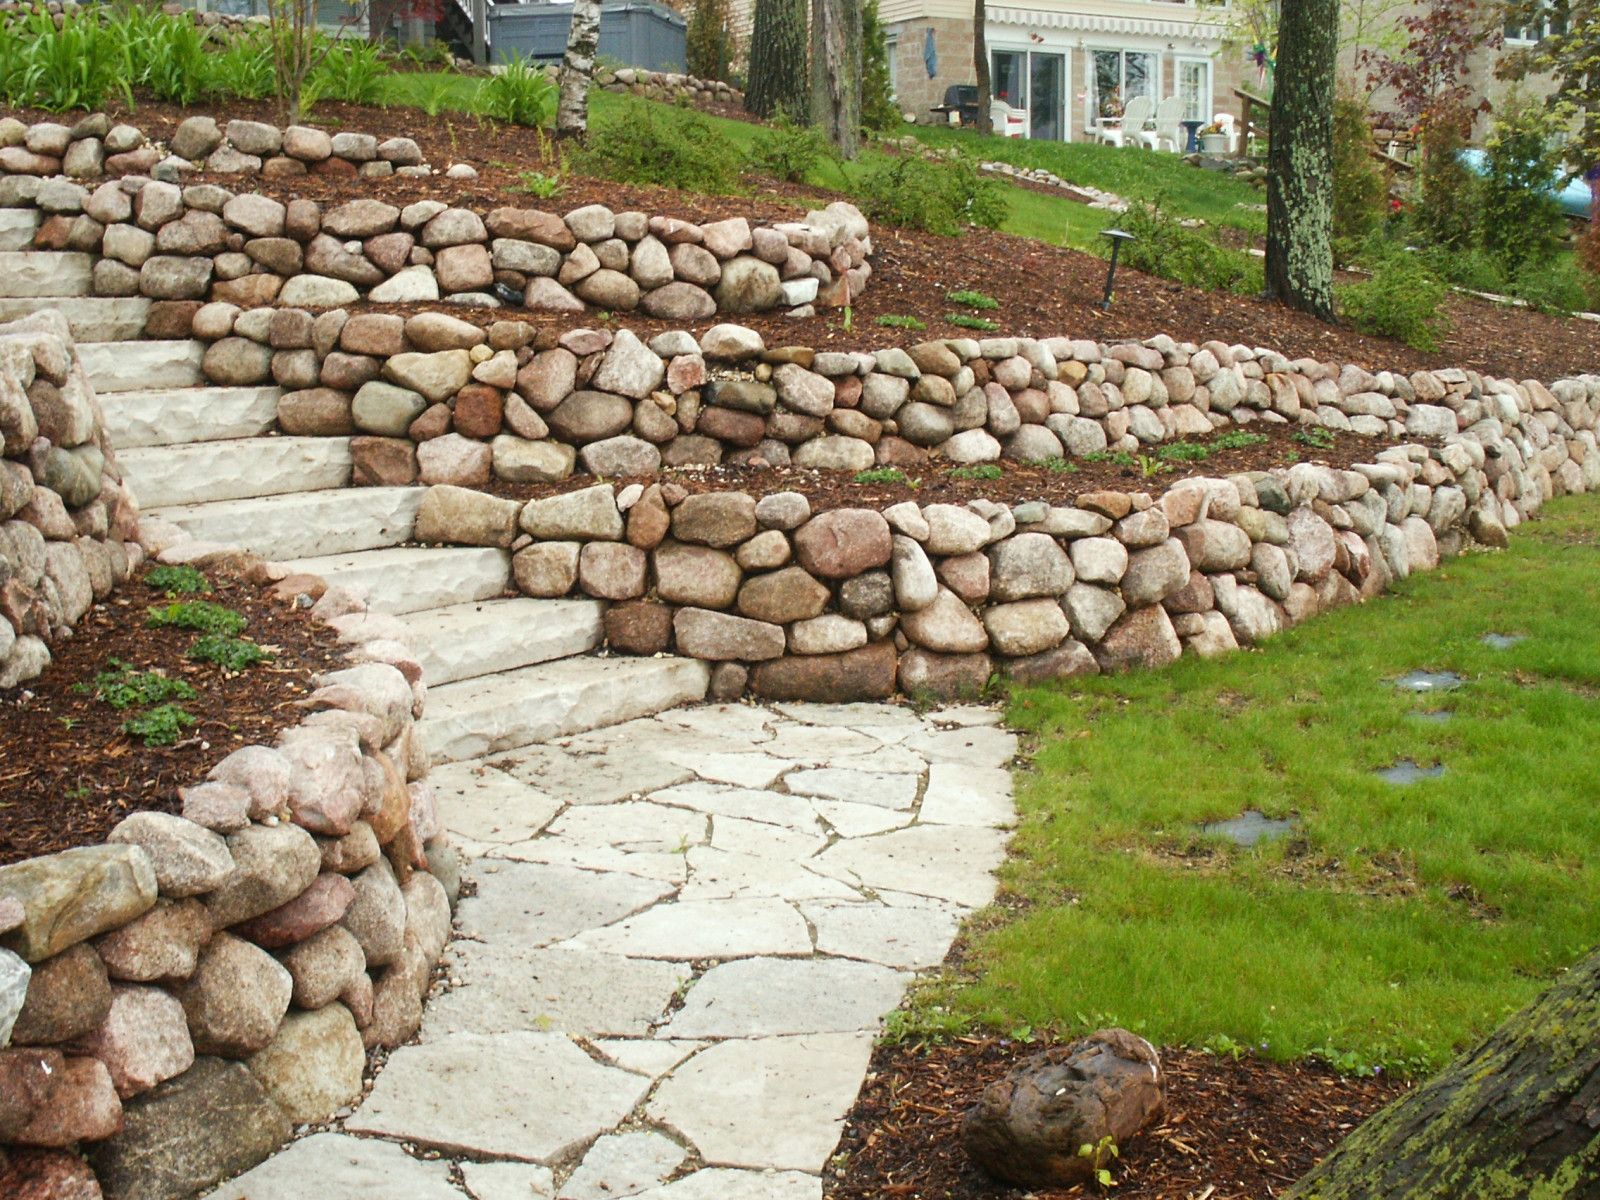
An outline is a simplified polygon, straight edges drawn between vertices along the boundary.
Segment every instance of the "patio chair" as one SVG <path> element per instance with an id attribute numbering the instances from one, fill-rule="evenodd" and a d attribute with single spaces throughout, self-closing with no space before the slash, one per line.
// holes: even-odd
<path id="1" fill-rule="evenodd" d="M 1150 116 L 1152 106 L 1148 97 L 1136 96 L 1127 102 L 1123 115 L 1117 123 L 1111 124 L 1104 120 L 1093 131 L 1096 140 L 1118 147 L 1128 144 L 1130 136 L 1136 137 L 1143 129 Z"/>
<path id="2" fill-rule="evenodd" d="M 1161 100 L 1156 109 L 1153 130 L 1139 132 L 1138 137 L 1142 143 L 1152 150 L 1167 148 L 1178 153 L 1186 143 L 1187 139 L 1180 123 L 1183 115 L 1184 101 L 1181 96 L 1174 95 Z"/>
<path id="3" fill-rule="evenodd" d="M 1002 100 L 996 100 L 991 103 L 990 117 L 992 134 L 1010 138 L 1025 138 L 1027 134 L 1029 114 L 1027 110 L 1012 108 Z"/>

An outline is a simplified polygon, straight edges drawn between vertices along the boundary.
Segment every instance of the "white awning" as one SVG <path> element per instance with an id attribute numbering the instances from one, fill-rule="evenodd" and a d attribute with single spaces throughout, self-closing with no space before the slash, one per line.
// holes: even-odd
<path id="1" fill-rule="evenodd" d="M 991 24 L 1024 26 L 1106 34 L 1135 35 L 1220 41 L 1227 35 L 1226 25 L 1193 17 L 1186 19 L 1110 16 L 1022 8 L 990 6 L 987 11 L 988 20 Z"/>

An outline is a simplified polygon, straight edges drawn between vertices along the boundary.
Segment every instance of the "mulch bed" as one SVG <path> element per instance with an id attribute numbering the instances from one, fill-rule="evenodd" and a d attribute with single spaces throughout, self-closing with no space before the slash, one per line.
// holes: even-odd
<path id="1" fill-rule="evenodd" d="M 344 663 L 334 633 L 302 611 L 290 611 L 257 586 L 214 578 L 212 599 L 244 614 L 249 622 L 243 634 L 274 653 L 273 659 L 231 677 L 218 666 L 191 662 L 184 656 L 197 635 L 188 630 L 145 627 L 146 607 L 166 600 L 142 584 L 142 572 L 85 615 L 70 639 L 52 645 L 53 663 L 39 678 L 0 693 L 0 864 L 98 842 L 124 817 L 133 811 L 179 811 L 177 787 L 200 781 L 211 767 L 242 744 L 272 743 L 278 731 L 297 722 L 302 714 L 293 704 L 311 691 L 313 677 Z M 117 711 L 92 695 L 93 679 L 115 658 L 140 671 L 157 669 L 193 685 L 200 698 L 182 703 L 198 721 L 171 747 L 147 747 L 118 728 L 135 710 Z"/>
<path id="2" fill-rule="evenodd" d="M 1140 340 L 1159 334 L 1200 342 L 1210 340 L 1276 349 L 1290 356 L 1361 364 L 1374 371 L 1464 367 L 1506 378 L 1551 380 L 1594 370 L 1600 363 L 1600 326 L 1454 296 L 1447 305 L 1453 328 L 1436 354 L 1421 353 L 1390 339 L 1367 337 L 1257 299 L 1192 289 L 1130 270 L 1119 271 L 1116 303 L 1109 315 L 1100 310 L 1106 263 L 1092 255 L 998 232 L 974 230 L 956 239 L 875 226 L 873 278 L 848 323 L 837 309 L 803 320 L 775 314 L 741 319 L 774 343 L 861 350 L 931 338 L 982 336 L 948 322 L 947 291 L 976 288 L 1003 301 L 1001 309 L 982 314 L 996 321 L 1005 335 Z M 299 195 L 328 202 L 368 195 L 402 205 L 426 197 L 482 208 L 504 204 L 564 211 L 592 202 L 698 220 L 740 215 L 763 221 L 791 219 L 838 196 L 816 189 L 747 177 L 748 196 L 718 197 L 612 183 L 565 174 L 563 191 L 546 201 L 518 189 L 520 172 L 552 169 L 552 142 L 529 131 L 488 124 L 473 116 L 449 113 L 431 119 L 416 111 L 329 103 L 319 105 L 311 122 L 328 128 L 413 137 L 436 169 L 464 160 L 480 170 L 477 180 L 323 177 L 250 182 L 281 199 Z M 231 103 L 189 110 L 151 103 L 117 115 L 163 138 L 186 116 L 197 112 L 278 122 L 276 107 L 268 103 Z M 460 316 L 485 323 L 511 315 L 557 331 L 596 323 L 599 314 L 563 315 L 462 310 Z M 882 315 L 914 316 L 928 325 L 925 333 L 877 326 Z M 645 336 L 680 325 L 629 314 L 626 325 Z M 240 176 L 215 176 L 213 182 L 238 189 Z M 23 119 L 74 119 L 35 112 L 17 112 Z M 364 306 L 406 312 L 416 307 Z"/>
<path id="3" fill-rule="evenodd" d="M 1318 1063 L 1273 1063 L 1247 1056 L 1239 1060 L 1183 1049 L 1166 1049 L 1161 1056 L 1168 1079 L 1167 1111 L 1159 1124 L 1119 1147 L 1112 1194 L 1125 1200 L 1251 1200 L 1281 1195 L 1362 1121 L 1409 1088 L 1405 1081 L 1385 1077 L 1347 1078 Z M 960 1121 L 987 1085 L 1043 1047 L 1004 1040 L 962 1039 L 945 1045 L 879 1046 L 862 1093 L 847 1120 L 841 1151 L 849 1156 L 842 1170 L 826 1179 L 824 1194 L 834 1200 L 1022 1200 L 1099 1194 L 1088 1188 L 1027 1191 L 994 1180 L 972 1164 L 961 1147 Z"/>
<path id="4" fill-rule="evenodd" d="M 979 498 L 1013 505 L 1040 499 L 1056 505 L 1070 505 L 1083 493 L 1104 490 L 1147 493 L 1157 498 L 1183 479 L 1272 470 L 1302 461 L 1342 468 L 1368 461 L 1391 442 L 1348 433 L 1335 434 L 1331 448 L 1314 450 L 1295 440 L 1290 426 L 1251 424 L 1245 431 L 1268 438 L 1262 444 L 1233 450 L 1216 450 L 1200 463 L 1166 462 L 1155 455 L 1170 443 L 1146 448 L 1145 462 L 1160 469 L 1147 476 L 1141 466 L 1125 466 L 1109 461 L 1070 460 L 1072 469 L 1055 471 L 1043 466 L 1004 460 L 1000 479 L 950 474 L 961 470 L 943 459 L 901 469 L 909 482 L 862 483 L 853 472 L 728 464 L 711 467 L 666 468 L 657 476 L 638 476 L 607 480 L 620 488 L 630 483 L 676 482 L 690 493 L 741 491 L 759 497 L 785 491 L 804 492 L 816 512 L 843 507 L 884 508 L 902 501 L 963 504 Z M 583 472 L 560 482 L 519 484 L 496 480 L 479 489 L 523 501 L 595 486 L 596 478 Z M 1211 439 L 1194 439 L 1202 445 Z"/>

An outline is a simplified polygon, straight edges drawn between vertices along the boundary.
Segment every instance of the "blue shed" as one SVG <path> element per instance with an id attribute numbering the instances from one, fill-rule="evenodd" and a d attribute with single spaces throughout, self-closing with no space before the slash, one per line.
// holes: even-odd
<path id="1" fill-rule="evenodd" d="M 683 72 L 686 61 L 686 21 L 680 13 L 654 0 L 605 0 L 601 14 L 599 56 L 627 66 L 667 72 Z M 573 10 L 570 0 L 552 0 L 548 2 L 491 4 L 489 8 L 489 40 L 493 62 L 506 62 L 513 52 L 544 62 L 558 62 L 564 55 Z"/>

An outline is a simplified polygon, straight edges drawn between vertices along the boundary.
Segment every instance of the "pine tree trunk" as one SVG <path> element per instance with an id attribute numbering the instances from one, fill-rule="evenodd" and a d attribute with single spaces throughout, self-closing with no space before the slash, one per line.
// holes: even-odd
<path id="1" fill-rule="evenodd" d="M 558 136 L 581 138 L 587 133 L 587 101 L 597 53 L 600 17 L 600 0 L 573 0 L 571 26 L 560 78 L 557 124 Z"/>
<path id="2" fill-rule="evenodd" d="M 1289 1200 L 1585 1200 L 1600 1194 L 1600 955 L 1598 951 L 1572 969 L 1529 1006 L 1507 1020 L 1479 1046 L 1445 1068 L 1439 1075 L 1368 1120 L 1289 1193 Z"/>
<path id="3" fill-rule="evenodd" d="M 768 119 L 781 109 L 794 119 L 803 122 L 810 110 L 807 65 L 807 0 L 756 0 L 751 41 L 748 86 L 745 95 L 745 107 L 754 115 Z"/>
<path id="4" fill-rule="evenodd" d="M 819 66 L 812 72 L 811 118 L 846 159 L 853 159 L 858 152 L 861 121 L 862 34 L 860 0 L 814 0 L 811 39 L 811 61 Z"/>
<path id="5" fill-rule="evenodd" d="M 976 129 L 978 133 L 986 135 L 992 132 L 990 107 L 992 102 L 992 88 L 989 60 L 986 43 L 986 0 L 974 0 L 974 59 L 977 99 Z"/>
<path id="6" fill-rule="evenodd" d="M 1281 11 L 1275 87 L 1271 105 L 1266 260 L 1266 293 L 1269 298 L 1330 321 L 1333 317 L 1332 197 L 1333 193 L 1333 120 L 1340 0 L 1284 0 Z"/>

